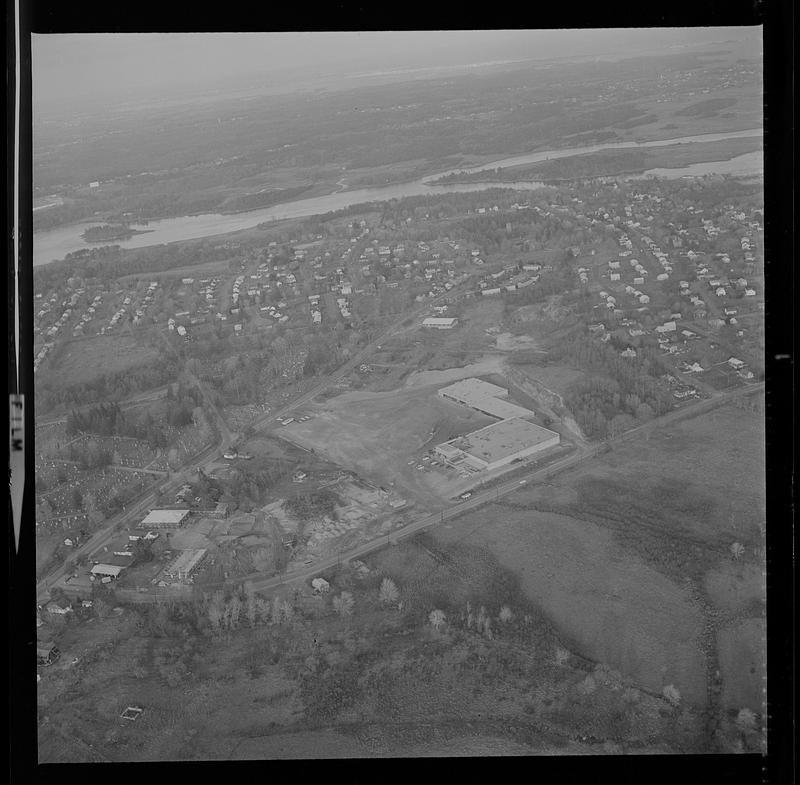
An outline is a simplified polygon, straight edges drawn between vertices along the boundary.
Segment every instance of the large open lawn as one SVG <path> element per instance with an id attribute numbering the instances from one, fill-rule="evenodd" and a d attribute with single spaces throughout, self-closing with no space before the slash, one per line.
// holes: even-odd
<path id="1" fill-rule="evenodd" d="M 552 485 L 531 486 L 435 531 L 442 548 L 470 546 L 485 549 L 518 577 L 530 601 L 537 604 L 561 633 L 585 656 L 607 663 L 645 688 L 656 691 L 672 683 L 686 700 L 701 706 L 717 691 L 723 708 L 750 706 L 759 712 L 760 642 L 755 631 L 762 622 L 764 601 L 762 529 L 765 521 L 763 423 L 757 416 L 733 407 L 722 407 L 703 417 L 684 420 L 653 433 L 649 439 L 626 443 L 592 461 L 558 476 Z M 743 554 L 735 560 L 730 547 L 736 541 L 744 546 Z M 721 670 L 721 690 L 714 683 L 714 671 Z"/>
<path id="2" fill-rule="evenodd" d="M 89 381 L 101 375 L 109 375 L 156 359 L 158 355 L 155 349 L 145 345 L 131 336 L 114 334 L 70 341 L 56 362 L 46 370 L 48 376 L 58 377 L 59 383 L 67 386 Z"/>

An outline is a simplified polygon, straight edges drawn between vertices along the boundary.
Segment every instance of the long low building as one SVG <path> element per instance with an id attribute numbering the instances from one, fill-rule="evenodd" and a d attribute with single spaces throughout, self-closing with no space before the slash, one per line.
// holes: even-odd
<path id="1" fill-rule="evenodd" d="M 438 395 L 444 399 L 452 401 L 502 420 L 517 418 L 533 417 L 535 413 L 530 410 L 506 400 L 508 393 L 506 389 L 477 378 L 468 378 L 438 390 Z"/>
<path id="2" fill-rule="evenodd" d="M 504 420 L 439 445 L 435 449 L 436 453 L 450 465 L 455 466 L 464 463 L 477 469 L 490 471 L 558 445 L 561 437 L 558 433 L 518 418 Z"/>
<path id="3" fill-rule="evenodd" d="M 438 329 L 451 329 L 458 324 L 458 319 L 454 317 L 453 318 L 443 317 L 430 317 L 424 319 L 422 323 L 423 327 Z"/>

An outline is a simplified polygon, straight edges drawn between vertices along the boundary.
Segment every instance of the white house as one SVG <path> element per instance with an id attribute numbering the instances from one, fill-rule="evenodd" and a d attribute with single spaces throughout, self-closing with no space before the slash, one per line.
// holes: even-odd
<path id="1" fill-rule="evenodd" d="M 669 321 L 661 325 L 655 327 L 655 331 L 658 333 L 665 333 L 674 332 L 677 330 L 676 321 Z"/>

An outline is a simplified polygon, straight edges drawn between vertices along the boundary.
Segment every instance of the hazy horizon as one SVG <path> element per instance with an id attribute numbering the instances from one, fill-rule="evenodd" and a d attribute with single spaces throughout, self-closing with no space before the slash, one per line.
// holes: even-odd
<path id="1" fill-rule="evenodd" d="M 265 93 L 322 85 L 329 87 L 355 85 L 359 78 L 451 68 L 467 67 L 471 65 L 524 60 L 658 53 L 715 42 L 758 40 L 758 28 L 724 28 L 551 30 L 253 33 L 65 34 L 32 36 L 32 78 L 35 115 L 48 117 L 113 108 L 144 100 L 160 101 L 196 97 L 206 93 L 262 88 Z"/>

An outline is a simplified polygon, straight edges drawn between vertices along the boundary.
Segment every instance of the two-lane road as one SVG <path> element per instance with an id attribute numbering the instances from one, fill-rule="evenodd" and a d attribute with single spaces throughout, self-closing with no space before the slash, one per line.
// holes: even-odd
<path id="1" fill-rule="evenodd" d="M 439 512 L 430 514 L 388 534 L 356 547 L 281 576 L 258 578 L 257 574 L 246 576 L 230 583 L 234 585 L 248 582 L 257 590 L 264 591 L 308 580 L 321 572 L 351 560 L 362 557 L 374 551 L 407 538 L 427 528 L 453 518 L 518 490 L 522 485 L 531 484 L 543 478 L 549 479 L 555 474 L 577 465 L 606 451 L 612 442 L 622 442 L 638 438 L 654 429 L 663 427 L 683 418 L 697 415 L 741 397 L 763 389 L 764 385 L 761 383 L 750 387 L 742 388 L 688 405 L 636 427 L 619 436 L 599 444 L 579 449 L 567 456 L 543 467 L 533 469 L 522 478 L 515 472 L 514 479 L 503 482 L 487 490 L 475 492 L 472 497 Z"/>

